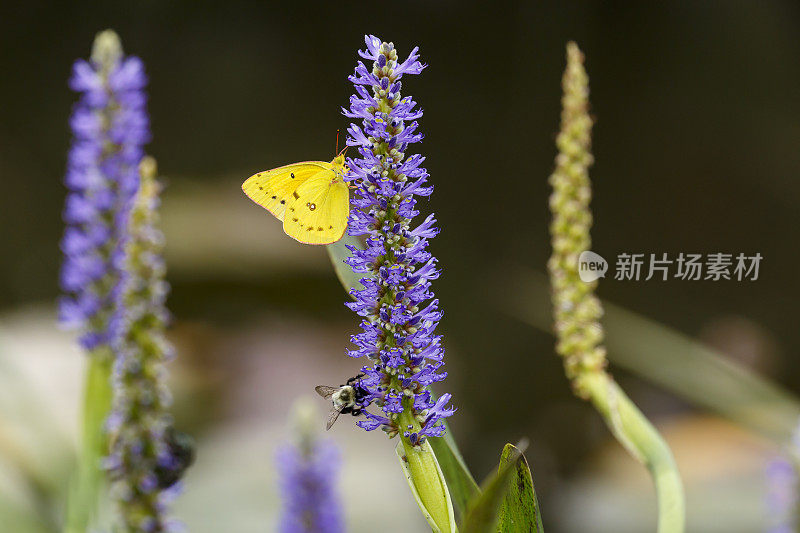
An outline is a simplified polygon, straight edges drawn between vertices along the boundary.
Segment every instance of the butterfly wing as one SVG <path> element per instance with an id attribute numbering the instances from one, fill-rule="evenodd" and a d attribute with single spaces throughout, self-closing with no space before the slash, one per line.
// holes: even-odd
<path id="1" fill-rule="evenodd" d="M 301 243 L 310 244 L 330 244 L 341 239 L 347 226 L 349 213 L 349 190 L 346 184 L 334 179 L 335 175 L 332 171 L 320 173 L 311 177 L 299 186 L 292 194 L 294 201 L 289 205 L 284 218 L 284 232 Z"/>
<path id="2" fill-rule="evenodd" d="M 255 174 L 246 180 L 242 186 L 243 192 L 253 201 L 266 209 L 280 220 L 284 219 L 286 208 L 295 199 L 293 194 L 299 186 L 315 175 L 325 171 L 332 171 L 332 163 L 319 161 L 308 161 L 288 165 Z"/>

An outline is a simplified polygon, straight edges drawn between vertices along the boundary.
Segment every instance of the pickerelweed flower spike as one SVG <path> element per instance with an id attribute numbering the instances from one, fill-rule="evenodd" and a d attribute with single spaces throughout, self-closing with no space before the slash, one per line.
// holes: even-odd
<path id="1" fill-rule="evenodd" d="M 81 94 L 70 121 L 74 137 L 68 160 L 68 167 L 65 182 L 69 190 L 63 217 L 68 226 L 60 244 L 65 256 L 61 272 L 61 286 L 66 295 L 60 302 L 60 322 L 64 325 L 81 331 L 80 343 L 88 352 L 108 348 L 119 333 L 114 315 L 120 295 L 120 275 L 124 253 L 122 242 L 126 233 L 129 211 L 139 183 L 138 166 L 143 156 L 143 146 L 149 139 L 148 118 L 145 107 L 146 97 L 143 90 L 147 82 L 141 61 L 135 57 L 124 57 L 118 36 L 111 30 L 97 34 L 90 61 L 78 60 L 74 65 L 70 87 Z"/>
<path id="2" fill-rule="evenodd" d="M 279 447 L 276 456 L 276 462 L 280 477 L 280 489 L 282 494 L 283 504 L 279 528 L 279 533 L 340 533 L 344 531 L 342 508 L 336 483 L 340 465 L 339 451 L 331 441 L 319 439 L 320 420 L 310 400 L 304 399 L 297 402 L 293 411 L 293 423 L 296 443 Z"/>
<path id="3" fill-rule="evenodd" d="M 441 338 L 435 331 L 442 314 L 431 290 L 431 281 L 439 277 L 436 260 L 427 250 L 429 240 L 439 233 L 433 214 L 414 227 L 411 222 L 419 213 L 415 208 L 417 196 L 430 196 L 434 187 L 427 185 L 428 172 L 421 166 L 425 158 L 418 154 L 405 158 L 409 146 L 422 140 L 417 121 L 423 114 L 410 96 L 401 97 L 402 75 L 419 74 L 426 67 L 418 59 L 418 48 L 414 47 L 406 61 L 400 62 L 393 45 L 369 34 L 365 37 L 366 49 L 358 52 L 361 57 L 372 62 L 371 69 L 359 60 L 350 79 L 357 93 L 350 98 L 349 109 L 342 109 L 345 116 L 361 120 L 361 124 L 352 123 L 348 129 L 347 145 L 357 147 L 360 157 L 348 160 L 347 180 L 356 187 L 349 225 L 350 236 L 366 235 L 366 250 L 350 248 L 354 255 L 347 261 L 355 272 L 369 274 L 361 280 L 364 290 L 352 290 L 355 302 L 346 304 L 362 318 L 362 332 L 351 338 L 357 349 L 348 352 L 351 357 L 367 357 L 371 362 L 361 370 L 366 374 L 359 383 L 367 392 L 361 406 L 377 405 L 382 411 L 381 415 L 365 412 L 366 419 L 357 424 L 370 431 L 380 427 L 390 436 L 401 434 L 410 445 L 419 446 L 428 436 L 441 436 L 445 428 L 437 422 L 456 411 L 449 405 L 451 394 L 444 394 L 435 402 L 427 386 L 444 379 Z"/>
<path id="4" fill-rule="evenodd" d="M 559 153 L 556 159 L 556 169 L 549 179 L 553 189 L 549 204 L 554 217 L 550 227 L 552 237 L 553 253 L 548 264 L 551 278 L 558 352 L 564 359 L 567 377 L 573 381 L 584 373 L 600 371 L 606 366 L 605 349 L 602 345 L 603 331 L 600 322 L 602 311 L 601 305 L 594 293 L 598 281 L 582 282 L 578 274 L 578 260 L 580 253 L 591 248 L 590 230 L 592 223 L 592 215 L 589 206 L 591 191 L 588 170 L 593 161 L 591 150 L 591 133 L 592 121 L 588 112 L 588 77 L 583 67 L 581 53 L 573 42 L 568 47 L 568 61 L 563 80 L 564 88 L 561 131 L 556 140 Z M 578 381 L 576 393 L 584 397 L 588 395 L 580 389 Z"/>
<path id="5" fill-rule="evenodd" d="M 684 526 L 684 501 L 682 483 L 670 449 L 655 429 L 605 370 L 606 354 L 602 345 L 603 333 L 600 323 L 603 308 L 594 293 L 596 282 L 584 282 L 579 278 L 578 264 L 580 253 L 589 250 L 592 217 L 589 205 L 592 191 L 587 168 L 592 164 L 591 145 L 592 121 L 588 113 L 589 93 L 588 77 L 583 65 L 583 55 L 574 42 L 567 45 L 567 65 L 563 78 L 561 129 L 556 142 L 559 152 L 550 182 L 553 188 L 550 203 L 553 219 L 550 229 L 553 253 L 548 265 L 551 280 L 557 342 L 556 350 L 564 359 L 566 373 L 577 395 L 592 402 L 620 443 L 649 469 L 655 483 L 659 506 L 658 533 L 682 533 Z"/>
<path id="6" fill-rule="evenodd" d="M 167 408 L 171 402 L 166 383 L 165 362 L 172 357 L 172 348 L 165 339 L 164 330 L 168 315 L 165 305 L 168 287 L 164 279 L 166 268 L 161 255 L 164 239 L 158 227 L 159 184 L 156 178 L 155 159 L 147 157 L 141 163 L 141 185 L 132 210 L 125 250 L 125 275 L 122 290 L 124 314 L 121 327 L 124 333 L 114 344 L 115 359 L 113 371 L 113 406 L 108 421 L 112 444 L 111 454 L 106 460 L 124 532 L 144 531 L 151 532 L 173 531 L 178 524 L 167 519 L 165 505 L 177 492 L 176 482 L 186 464 L 188 450 L 182 448 L 181 437 L 172 427 Z"/>

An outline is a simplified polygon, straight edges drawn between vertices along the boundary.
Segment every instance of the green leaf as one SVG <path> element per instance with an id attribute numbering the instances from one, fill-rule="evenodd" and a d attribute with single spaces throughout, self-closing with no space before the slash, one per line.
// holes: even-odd
<path id="1" fill-rule="evenodd" d="M 460 529 L 460 533 L 489 533 L 495 531 L 499 520 L 499 513 L 509 486 L 510 481 L 517 470 L 517 465 L 526 446 L 524 442 L 512 447 L 507 455 L 501 462 L 496 473 L 483 483 L 481 494 L 469 502 L 466 514 Z"/>
<path id="2" fill-rule="evenodd" d="M 428 440 L 415 447 L 401 440 L 396 447 L 396 452 L 412 493 L 420 509 L 434 533 L 456 533 L 456 525 L 452 503 L 445 479 L 434 452 Z"/>
<path id="3" fill-rule="evenodd" d="M 360 290 L 364 288 L 359 280 L 367 274 L 358 274 L 354 272 L 351 267 L 343 261 L 350 256 L 352 252 L 345 246 L 349 245 L 363 250 L 365 247 L 359 238 L 345 234 L 341 240 L 325 246 L 337 277 L 345 290 L 349 294 L 350 290 L 354 288 Z"/>
<path id="4" fill-rule="evenodd" d="M 499 530 L 504 533 L 542 533 L 543 529 L 537 500 L 528 463 L 524 456 L 512 444 L 507 444 L 503 451 L 500 462 L 500 468 L 514 461 L 515 456 L 520 456 L 516 463 L 516 468 L 509 481 L 507 491 L 501 505 L 500 511 Z"/>

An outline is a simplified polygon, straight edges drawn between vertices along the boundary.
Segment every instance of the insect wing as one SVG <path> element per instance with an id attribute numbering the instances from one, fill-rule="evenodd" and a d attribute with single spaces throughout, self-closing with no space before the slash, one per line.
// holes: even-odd
<path id="1" fill-rule="evenodd" d="M 328 386 L 320 385 L 315 387 L 315 391 L 321 396 L 326 399 L 330 399 L 335 392 L 340 388 Z"/>
<path id="2" fill-rule="evenodd" d="M 266 209 L 282 222 L 287 206 L 295 200 L 294 194 L 299 186 L 318 173 L 325 171 L 332 171 L 333 167 L 331 163 L 319 161 L 308 161 L 288 165 L 269 170 L 256 173 L 245 181 L 242 186 L 243 192 L 256 203 Z"/>
<path id="3" fill-rule="evenodd" d="M 343 406 L 341 407 L 334 407 L 328 414 L 326 422 L 326 430 L 330 430 L 330 429 L 336 421 L 341 413 Z"/>
<path id="4" fill-rule="evenodd" d="M 340 181 L 335 181 L 335 173 L 331 170 L 314 175 L 298 187 L 292 194 L 294 200 L 288 207 L 285 213 L 283 227 L 286 234 L 298 241 L 305 244 L 330 244 L 341 239 L 347 227 L 349 212 L 349 190 L 346 184 Z"/>

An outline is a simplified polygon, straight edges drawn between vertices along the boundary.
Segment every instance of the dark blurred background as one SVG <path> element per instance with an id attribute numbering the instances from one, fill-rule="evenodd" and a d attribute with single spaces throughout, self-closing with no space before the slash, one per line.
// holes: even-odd
<path id="1" fill-rule="evenodd" d="M 142 57 L 148 69 L 153 138 L 149 148 L 166 182 L 163 211 L 175 338 L 181 350 L 176 375 L 188 379 L 187 400 L 177 399 L 178 418 L 200 435 L 217 421 L 237 415 L 239 380 L 256 366 L 266 380 L 277 372 L 296 373 L 298 390 L 284 391 L 282 397 L 310 391 L 316 380 L 339 383 L 359 367 L 343 353 L 358 321 L 343 305 L 344 295 L 321 248 L 302 247 L 282 235 L 279 224 L 239 193 L 240 182 L 253 172 L 300 160 L 332 158 L 336 132 L 349 124 L 340 112 L 353 90 L 348 81 L 366 32 L 394 42 L 402 58 L 416 44 L 429 67 L 421 76 L 404 79 L 404 90 L 424 107 L 422 152 L 437 190 L 422 210 L 436 213 L 442 232 L 431 246 L 445 273 L 434 285 L 443 307 L 449 377 L 440 390 L 452 391 L 459 412 L 451 422 L 467 461 L 479 478 L 492 469 L 503 443 L 527 436 L 533 443 L 529 454 L 549 530 L 580 530 L 560 510 L 561 495 L 599 464 L 598 449 L 614 447 L 601 421 L 588 406 L 572 397 L 550 336 L 507 316 L 500 302 L 517 289 L 506 271 L 521 267 L 544 272 L 549 253 L 548 177 L 553 165 L 566 41 L 576 40 L 586 55 L 594 117 L 593 249 L 610 259 L 619 253 L 740 252 L 764 256 L 757 282 L 602 281 L 599 295 L 721 348 L 755 346 L 738 359 L 800 393 L 797 251 L 800 192 L 800 5 L 796 2 L 432 2 L 378 3 L 168 2 L 33 2 L 0 6 L 0 310 L 9 322 L 19 310 L 39 309 L 51 325 L 58 278 L 65 158 L 70 138 L 67 121 L 75 97 L 66 86 L 73 60 L 87 57 L 96 31 L 113 27 L 127 52 Z M 680 426 L 674 438 L 701 439 L 690 428 L 702 416 L 671 395 L 619 370 L 614 373 L 651 418 Z M 285 360 L 316 332 L 323 338 L 299 370 Z M 255 406 L 276 401 L 255 384 Z M 385 448 L 386 462 L 394 461 L 389 444 L 374 436 L 368 442 Z M 357 431 L 340 426 L 337 436 Z"/>

